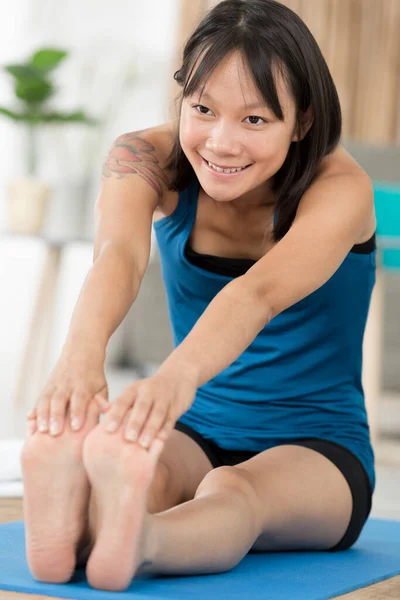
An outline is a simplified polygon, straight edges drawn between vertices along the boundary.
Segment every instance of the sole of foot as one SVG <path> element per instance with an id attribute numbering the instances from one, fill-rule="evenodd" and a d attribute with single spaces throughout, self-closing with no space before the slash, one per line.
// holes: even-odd
<path id="1" fill-rule="evenodd" d="M 24 509 L 26 553 L 29 568 L 33 577 L 39 581 L 49 583 L 64 583 L 70 580 L 76 567 L 76 557 L 78 546 L 87 529 L 88 514 L 88 505 L 90 490 L 88 479 L 83 465 L 82 456 L 84 439 L 99 422 L 99 409 L 94 401 L 89 405 L 84 426 L 77 433 L 70 428 L 69 410 L 62 435 L 54 437 L 46 433 L 36 432 L 27 439 L 21 454 L 21 464 L 24 486 Z"/>
<path id="2" fill-rule="evenodd" d="M 154 477 L 158 460 L 165 443 L 157 437 L 149 450 L 142 448 L 139 444 L 128 442 L 124 439 L 124 429 L 122 425 L 116 433 L 107 433 L 102 426 L 97 426 L 85 440 L 83 452 L 83 461 L 94 495 L 96 507 L 96 521 L 94 525 L 94 535 L 95 543 L 87 564 L 86 573 L 90 585 L 94 588 L 109 591 L 123 591 L 128 588 L 143 561 L 147 556 L 149 529 L 148 524 L 151 517 L 146 511 L 148 492 Z"/>

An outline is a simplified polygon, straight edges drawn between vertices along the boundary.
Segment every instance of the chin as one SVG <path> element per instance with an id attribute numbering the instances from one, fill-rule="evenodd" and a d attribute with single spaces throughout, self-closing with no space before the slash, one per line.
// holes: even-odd
<path id="1" fill-rule="evenodd" d="M 204 187 L 200 181 L 200 184 L 205 193 L 214 201 L 222 204 L 230 202 L 235 200 L 240 197 L 239 196 L 235 194 L 234 196 L 233 194 L 227 195 L 226 193 L 223 195 L 220 194 L 213 189 L 212 190 L 212 186 L 207 186 L 206 184 Z"/>

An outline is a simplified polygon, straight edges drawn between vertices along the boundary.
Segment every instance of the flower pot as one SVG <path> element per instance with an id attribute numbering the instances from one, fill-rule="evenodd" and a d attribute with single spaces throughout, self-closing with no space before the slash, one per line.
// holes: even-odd
<path id="1" fill-rule="evenodd" d="M 8 231 L 15 233 L 35 233 L 39 231 L 43 224 L 46 214 L 51 192 L 51 188 L 44 182 L 34 178 L 28 177 L 13 181 L 8 184 L 7 189 L 8 227 Z"/>

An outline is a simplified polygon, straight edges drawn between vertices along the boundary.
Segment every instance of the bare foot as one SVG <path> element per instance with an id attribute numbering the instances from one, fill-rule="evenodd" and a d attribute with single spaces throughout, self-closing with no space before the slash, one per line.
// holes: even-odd
<path id="1" fill-rule="evenodd" d="M 26 442 L 21 454 L 21 463 L 24 485 L 24 512 L 27 561 L 33 577 L 40 581 L 50 583 L 63 583 L 69 581 L 76 567 L 76 555 L 78 546 L 86 531 L 88 518 L 88 505 L 90 490 L 88 479 L 82 461 L 83 440 L 99 421 L 99 409 L 94 401 L 89 406 L 85 424 L 78 433 L 70 428 L 69 410 L 63 433 L 56 437 L 36 432 Z"/>
<path id="2" fill-rule="evenodd" d="M 86 574 L 90 585 L 95 588 L 110 591 L 123 591 L 129 586 L 135 574 L 140 571 L 140 567 L 147 554 L 147 524 L 151 516 L 146 512 L 148 491 L 153 480 L 158 460 L 165 443 L 158 439 L 154 440 L 150 450 L 143 449 L 139 444 L 125 441 L 123 426 L 114 434 L 108 434 L 98 425 L 84 442 L 83 461 L 95 496 L 96 512 L 95 533 L 95 544 L 87 564 Z"/>

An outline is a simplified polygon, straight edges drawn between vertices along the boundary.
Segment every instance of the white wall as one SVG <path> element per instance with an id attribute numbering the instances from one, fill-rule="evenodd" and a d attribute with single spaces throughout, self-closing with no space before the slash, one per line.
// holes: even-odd
<path id="1" fill-rule="evenodd" d="M 176 50 L 174 41 L 177 24 L 179 0 L 117 0 L 110 2 L 103 0 L 69 0 L 65 3 L 52 0 L 17 0 L 7 5 L 7 17 L 0 20 L 0 49 L 1 65 L 22 60 L 41 46 L 54 46 L 68 49 L 71 54 L 54 74 L 59 91 L 52 102 L 55 108 L 67 110 L 83 108 L 95 117 L 107 119 L 100 132 L 78 125 L 43 127 L 40 135 L 39 174 L 54 187 L 55 193 L 44 231 L 57 237 L 72 234 L 78 226 L 81 234 L 91 236 L 93 232 L 93 206 L 98 189 L 103 157 L 113 139 L 121 133 L 158 124 L 168 119 L 168 92 L 173 73 L 172 62 Z M 24 127 L 17 126 L 0 115 L 0 135 L 2 154 L 0 166 L 0 232 L 6 227 L 5 186 L 9 180 L 25 174 Z M 12 77 L 0 70 L 0 105 L 15 106 L 12 88 Z M 133 82 L 129 79 L 133 73 L 135 78 Z"/>

